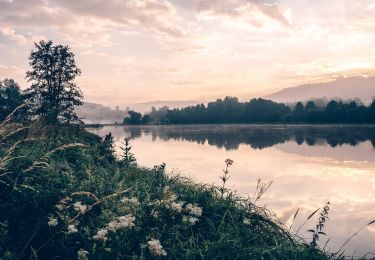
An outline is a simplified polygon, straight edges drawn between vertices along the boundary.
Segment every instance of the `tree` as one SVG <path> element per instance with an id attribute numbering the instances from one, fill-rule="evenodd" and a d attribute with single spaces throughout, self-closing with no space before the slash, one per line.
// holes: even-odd
<path id="1" fill-rule="evenodd" d="M 297 102 L 297 103 L 294 108 L 293 112 L 295 120 L 299 122 L 303 120 L 304 112 L 305 112 L 305 108 L 302 102 Z"/>
<path id="2" fill-rule="evenodd" d="M 136 112 L 132 110 L 131 109 L 128 113 L 129 117 L 125 118 L 124 117 L 123 123 L 126 124 L 136 125 L 141 123 L 142 116 L 141 113 Z"/>
<path id="3" fill-rule="evenodd" d="M 150 116 L 151 115 L 147 115 L 147 114 L 143 116 L 141 120 L 142 125 L 143 124 L 147 124 L 151 123 L 152 119 Z"/>
<path id="4" fill-rule="evenodd" d="M 83 104 L 82 100 L 83 96 L 81 91 L 74 82 L 76 76 L 80 75 L 81 71 L 76 65 L 74 55 L 68 46 L 54 45 L 52 41 L 41 41 L 38 43 L 34 43 L 36 49 L 32 50 L 29 58 L 31 70 L 26 73 L 26 78 L 33 83 L 30 88 L 26 91 L 26 97 L 29 102 L 33 114 L 40 117 L 48 124 L 55 124 L 59 121 L 67 122 L 80 121 L 74 111 L 75 107 Z"/>
<path id="5" fill-rule="evenodd" d="M 106 135 L 105 136 L 100 144 L 98 148 L 99 154 L 104 157 L 107 161 L 111 163 L 115 162 L 116 158 L 115 157 L 115 153 L 114 142 L 113 137 L 111 133 L 110 133 Z"/>
<path id="6" fill-rule="evenodd" d="M 368 109 L 368 116 L 367 114 L 368 121 L 373 122 L 375 122 L 375 98 L 373 98 L 373 100 L 370 105 Z"/>
<path id="7" fill-rule="evenodd" d="M 23 98 L 20 89 L 19 85 L 12 79 L 6 79 L 2 81 L 0 81 L 0 121 L 2 121 L 15 109 L 19 106 L 20 106 L 23 101 Z"/>
<path id="8" fill-rule="evenodd" d="M 308 101 L 306 104 L 305 109 L 306 113 L 308 111 L 311 111 L 317 109 L 317 107 L 314 101 Z"/>
<path id="9" fill-rule="evenodd" d="M 131 138 L 128 137 L 124 138 L 123 147 L 120 147 L 120 148 L 123 152 L 122 157 L 120 161 L 120 165 L 121 165 L 125 168 L 130 168 L 128 167 L 136 165 L 136 159 L 133 153 L 131 152 L 130 139 Z"/>

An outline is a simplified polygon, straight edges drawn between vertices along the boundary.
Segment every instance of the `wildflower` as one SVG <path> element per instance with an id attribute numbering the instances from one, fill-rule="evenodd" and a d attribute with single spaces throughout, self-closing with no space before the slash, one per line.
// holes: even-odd
<path id="1" fill-rule="evenodd" d="M 175 201 L 177 198 L 178 197 L 174 194 L 171 194 L 169 198 L 169 201 Z"/>
<path id="2" fill-rule="evenodd" d="M 78 213 L 83 214 L 85 213 L 87 209 L 87 205 L 83 205 L 81 202 L 77 202 L 73 204 L 74 207 L 74 211 L 75 209 Z"/>
<path id="3" fill-rule="evenodd" d="M 186 205 L 186 209 L 188 210 L 190 214 L 197 216 L 195 217 L 200 217 L 202 214 L 202 208 L 191 204 L 192 203 L 190 203 Z"/>
<path id="4" fill-rule="evenodd" d="M 115 220 L 111 221 L 108 225 L 108 230 L 113 231 L 111 232 L 115 232 L 117 230 L 118 226 L 118 222 Z"/>
<path id="5" fill-rule="evenodd" d="M 163 193 L 165 202 L 172 202 L 176 200 L 177 198 L 177 197 L 174 193 L 170 191 L 170 187 L 168 186 L 167 186 L 163 189 Z"/>
<path id="6" fill-rule="evenodd" d="M 247 218 L 244 218 L 243 223 L 243 224 L 248 225 L 250 226 L 251 224 L 251 220 Z"/>
<path id="7" fill-rule="evenodd" d="M 170 187 L 169 186 L 165 186 L 163 190 L 163 193 L 166 194 L 170 191 Z"/>
<path id="8" fill-rule="evenodd" d="M 129 205 L 135 206 L 139 205 L 139 203 L 138 199 L 134 197 L 130 198 L 125 197 L 121 199 L 121 203 L 122 202 L 126 204 L 130 204 Z"/>
<path id="9" fill-rule="evenodd" d="M 225 162 L 228 166 L 231 166 L 234 162 L 234 161 L 230 159 L 226 159 Z"/>
<path id="10" fill-rule="evenodd" d="M 184 203 L 185 202 L 175 203 L 177 202 L 172 202 L 170 205 L 170 207 L 172 210 L 180 213 L 182 211 L 182 207 Z"/>
<path id="11" fill-rule="evenodd" d="M 131 228 L 135 226 L 134 221 L 135 221 L 135 217 L 130 214 L 127 214 L 129 215 L 119 217 L 119 221 L 117 225 L 117 229 L 124 229 Z"/>
<path id="12" fill-rule="evenodd" d="M 67 230 L 68 234 L 77 233 L 78 231 L 75 225 L 71 224 L 69 225 L 68 226 Z"/>
<path id="13" fill-rule="evenodd" d="M 159 216 L 159 212 L 157 211 L 152 211 L 151 216 L 157 219 Z"/>
<path id="14" fill-rule="evenodd" d="M 150 252 L 153 256 L 166 256 L 167 254 L 167 252 L 163 249 L 162 245 L 161 245 L 159 240 L 151 239 L 151 240 L 147 242 L 148 246 L 148 248 Z"/>
<path id="15" fill-rule="evenodd" d="M 64 210 L 64 205 L 60 204 L 57 204 L 55 207 L 59 210 L 61 211 Z"/>
<path id="16" fill-rule="evenodd" d="M 148 205 L 153 206 L 151 205 L 160 206 L 162 203 L 163 202 L 157 199 L 154 201 L 149 203 Z"/>
<path id="17" fill-rule="evenodd" d="M 67 204 L 73 200 L 69 197 L 67 197 L 61 200 L 60 201 L 55 207 L 60 211 L 62 211 L 67 209 L 70 207 Z"/>
<path id="18" fill-rule="evenodd" d="M 57 219 L 53 217 L 49 217 L 48 225 L 51 227 L 57 226 L 58 224 L 58 220 Z"/>
<path id="19" fill-rule="evenodd" d="M 59 211 L 62 211 L 68 208 L 69 207 L 64 204 L 60 203 L 55 206 Z"/>
<path id="20" fill-rule="evenodd" d="M 96 235 L 93 236 L 93 239 L 99 241 L 106 241 L 108 239 L 107 234 L 108 234 L 108 230 L 106 229 L 102 229 L 98 230 Z"/>
<path id="21" fill-rule="evenodd" d="M 195 225 L 199 220 L 198 218 L 190 216 L 183 216 L 182 221 L 185 223 L 187 223 L 191 225 Z"/>
<path id="22" fill-rule="evenodd" d="M 77 253 L 78 256 L 78 260 L 88 260 L 87 254 L 88 256 L 89 252 L 83 249 L 80 249 Z"/>

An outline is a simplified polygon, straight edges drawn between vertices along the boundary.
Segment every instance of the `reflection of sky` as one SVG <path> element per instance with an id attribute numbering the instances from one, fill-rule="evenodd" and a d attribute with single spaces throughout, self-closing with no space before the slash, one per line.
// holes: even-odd
<path id="1" fill-rule="evenodd" d="M 363 142 L 355 146 L 346 144 L 333 148 L 327 145 L 310 146 L 306 144 L 298 145 L 292 141 L 280 144 L 260 150 L 256 149 L 250 149 L 248 145 L 240 144 L 237 150 L 227 150 L 210 145 L 206 142 L 202 144 L 180 140 L 152 138 L 152 135 L 143 135 L 132 141 L 133 151 L 140 165 L 151 166 L 165 162 L 168 169 L 190 176 L 196 180 L 205 183 L 219 183 L 219 177 L 226 158 L 231 158 L 236 163 L 230 168 L 231 176 L 229 186 L 243 195 L 251 195 L 255 189 L 257 179 L 260 178 L 264 181 L 274 181 L 270 189 L 258 204 L 267 206 L 277 213 L 278 217 L 289 227 L 294 212 L 300 207 L 300 213 L 294 224 L 294 232 L 309 214 L 319 207 L 323 207 L 325 202 L 331 201 L 330 219 L 327 224 L 326 232 L 331 238 L 328 247 L 333 250 L 338 249 L 350 235 L 375 218 L 375 154 L 371 142 Z M 352 254 L 355 248 L 358 255 L 370 252 L 375 252 L 375 226 L 366 229 L 350 243 L 347 254 Z M 127 134 L 121 127 L 96 130 L 101 134 L 112 132 L 118 142 Z M 314 227 L 316 218 L 302 229 L 300 235 L 307 237 L 312 236 L 306 230 Z M 327 238 L 322 238 L 320 242 L 324 244 Z"/>

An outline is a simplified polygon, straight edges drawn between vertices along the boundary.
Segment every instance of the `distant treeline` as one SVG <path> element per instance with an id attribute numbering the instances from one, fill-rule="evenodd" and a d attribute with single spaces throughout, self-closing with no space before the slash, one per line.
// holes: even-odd
<path id="1" fill-rule="evenodd" d="M 202 104 L 171 110 L 166 107 L 158 109 L 154 109 L 148 114 L 142 117 L 141 114 L 133 111 L 129 112 L 130 117 L 124 119 L 124 124 L 207 124 L 240 123 L 350 123 L 375 123 L 375 99 L 368 107 L 359 102 L 353 101 L 346 102 L 333 100 L 324 105 L 317 105 L 313 100 L 306 103 L 298 102 L 293 107 L 286 104 L 273 102 L 273 101 L 260 98 L 251 100 L 247 102 L 240 102 L 236 97 L 225 97 L 227 98 L 217 100 L 206 105 Z"/>

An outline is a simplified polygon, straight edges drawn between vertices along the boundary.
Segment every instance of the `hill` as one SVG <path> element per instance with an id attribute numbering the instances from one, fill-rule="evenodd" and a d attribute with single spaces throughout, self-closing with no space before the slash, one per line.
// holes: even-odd
<path id="1" fill-rule="evenodd" d="M 118 109 L 113 109 L 100 104 L 90 103 L 84 103 L 84 104 L 76 109 L 76 112 L 79 117 L 86 123 L 99 123 L 103 124 L 110 123 L 116 123 L 114 122 L 122 123 L 125 116 L 126 118 L 128 110 L 129 109 L 124 109 L 124 110 L 117 108 Z"/>
<path id="2" fill-rule="evenodd" d="M 135 110 L 141 113 L 146 113 L 151 111 L 152 107 L 159 108 L 166 106 L 171 109 L 184 107 L 192 105 L 195 105 L 202 102 L 196 101 L 155 101 L 151 102 L 139 103 L 128 104 L 127 106 L 131 109 Z"/>
<path id="3" fill-rule="evenodd" d="M 363 103 L 367 104 L 371 102 L 373 97 L 375 97 L 375 77 L 363 78 L 365 77 L 357 77 L 343 78 L 343 77 L 331 82 L 312 84 L 301 85 L 296 87 L 287 88 L 273 94 L 263 97 L 278 102 L 287 102 L 304 101 L 306 100 L 323 98 L 328 99 L 335 99 L 346 100 L 359 98 Z"/>

